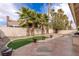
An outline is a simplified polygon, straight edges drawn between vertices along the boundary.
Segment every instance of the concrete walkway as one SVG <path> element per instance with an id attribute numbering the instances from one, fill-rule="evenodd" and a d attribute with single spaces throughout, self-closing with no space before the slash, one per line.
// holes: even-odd
<path id="1" fill-rule="evenodd" d="M 72 45 L 72 41 L 73 37 L 69 34 L 65 33 L 68 35 L 63 35 L 59 36 L 61 35 L 56 35 L 57 37 L 53 39 L 54 38 L 50 38 L 44 41 L 40 41 L 36 43 L 32 43 L 28 45 L 26 45 L 22 47 L 17 49 L 18 50 L 13 51 L 13 54 L 11 55 L 16 56 L 66 56 L 79 55 L 79 52 L 75 50 L 78 48 L 74 48 L 73 43 Z M 54 37 L 55 37 L 55 36 L 54 35 Z"/>

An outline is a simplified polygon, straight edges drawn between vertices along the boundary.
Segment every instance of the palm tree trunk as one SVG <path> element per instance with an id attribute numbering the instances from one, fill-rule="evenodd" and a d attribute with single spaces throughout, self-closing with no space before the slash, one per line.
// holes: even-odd
<path id="1" fill-rule="evenodd" d="M 31 31 L 31 35 L 34 35 L 35 29 L 34 25 L 33 23 Z"/>
<path id="2" fill-rule="evenodd" d="M 49 28 L 50 27 L 46 26 L 46 34 L 49 34 Z"/>
<path id="3" fill-rule="evenodd" d="M 42 23 L 41 27 L 41 31 L 42 29 L 41 34 L 44 34 L 45 30 L 44 32 L 44 25 Z"/>
<path id="4" fill-rule="evenodd" d="M 54 33 L 58 33 L 58 29 L 53 30 L 56 32 Z"/>
<path id="5" fill-rule="evenodd" d="M 27 31 L 26 35 L 29 36 L 30 34 L 30 29 L 31 28 L 27 27 Z"/>

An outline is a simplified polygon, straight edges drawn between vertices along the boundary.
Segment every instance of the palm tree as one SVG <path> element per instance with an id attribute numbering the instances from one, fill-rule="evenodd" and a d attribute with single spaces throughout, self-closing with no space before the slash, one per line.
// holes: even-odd
<path id="1" fill-rule="evenodd" d="M 37 26 L 38 24 L 41 29 L 41 34 L 45 34 L 45 26 L 46 28 L 46 33 L 48 31 L 47 26 L 48 28 L 48 16 L 46 14 L 42 14 L 38 13 L 37 16 Z"/>
<path id="2" fill-rule="evenodd" d="M 32 25 L 31 34 L 34 35 L 35 27 L 37 19 L 37 13 L 36 12 L 32 10 L 30 18 L 31 22 L 32 20 Z"/>
<path id="3" fill-rule="evenodd" d="M 44 34 L 45 32 L 45 26 L 46 28 L 46 33 L 48 33 L 48 16 L 45 14 L 36 13 L 34 10 L 27 9 L 29 8 L 22 7 L 17 13 L 18 13 L 20 17 L 18 21 L 20 25 L 20 26 L 25 27 L 27 27 L 27 35 L 30 35 L 29 33 L 31 32 L 31 36 L 32 35 L 34 35 L 35 28 L 36 28 L 40 27 L 41 29 L 41 33 Z"/>
<path id="4" fill-rule="evenodd" d="M 40 13 L 37 13 L 37 20 L 36 18 L 37 27 L 41 29 L 41 34 L 44 34 L 45 30 L 44 32 L 44 15 Z"/>
<path id="5" fill-rule="evenodd" d="M 27 31 L 26 35 L 31 35 L 28 33 L 30 33 L 28 25 L 28 22 L 30 10 L 28 8 L 22 7 L 23 8 L 19 9 L 20 10 L 16 13 L 19 14 L 20 17 L 18 21 L 20 26 L 23 27 L 27 27 Z M 28 19 L 27 20 L 27 18 L 28 18 Z"/>
<path id="6" fill-rule="evenodd" d="M 23 7 L 16 13 L 18 13 L 20 17 L 18 21 L 21 26 L 23 27 L 27 27 L 27 35 L 30 35 L 30 31 L 32 36 L 33 34 L 34 36 L 34 26 L 36 25 L 34 25 L 36 18 L 36 12 L 33 10 L 28 9 L 28 8 Z M 30 30 L 31 28 L 31 32 Z"/>
<path id="7" fill-rule="evenodd" d="M 41 34 L 45 34 L 44 25 L 45 19 L 44 18 L 44 14 L 41 14 L 40 24 L 41 26 Z"/>
<path id="8" fill-rule="evenodd" d="M 44 25 L 46 28 L 46 34 L 50 33 L 49 32 L 49 18 L 47 14 L 44 14 L 44 18 L 43 16 L 44 20 Z"/>

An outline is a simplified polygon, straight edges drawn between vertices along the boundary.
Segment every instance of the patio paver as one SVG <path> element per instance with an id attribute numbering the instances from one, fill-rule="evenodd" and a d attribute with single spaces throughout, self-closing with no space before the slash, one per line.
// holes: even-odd
<path id="1" fill-rule="evenodd" d="M 63 36 L 59 38 L 49 40 L 45 41 L 40 41 L 37 43 L 36 44 L 34 43 L 28 45 L 22 46 L 24 47 L 19 48 L 13 52 L 13 56 L 66 56 L 79 55 L 79 52 L 75 51 L 74 46 L 72 44 L 72 39 L 73 39 L 71 35 L 67 35 Z"/>

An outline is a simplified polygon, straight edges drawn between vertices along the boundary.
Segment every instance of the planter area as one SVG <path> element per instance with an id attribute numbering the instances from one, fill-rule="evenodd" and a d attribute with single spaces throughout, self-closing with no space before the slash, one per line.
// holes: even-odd
<path id="1" fill-rule="evenodd" d="M 20 39 L 17 39 L 11 42 L 6 46 L 13 49 L 16 49 L 28 44 L 34 42 L 35 43 L 39 40 L 43 40 L 47 37 L 45 36 L 32 36 L 34 37 Z"/>

